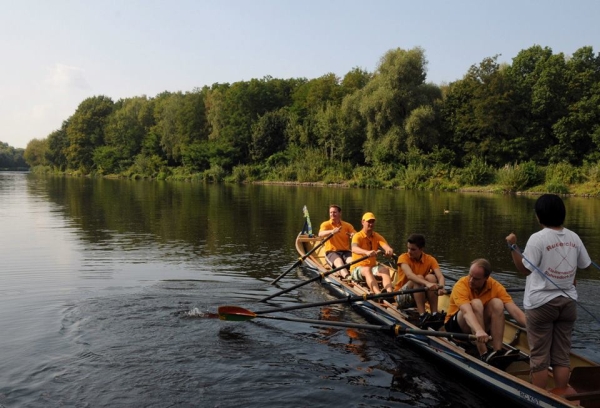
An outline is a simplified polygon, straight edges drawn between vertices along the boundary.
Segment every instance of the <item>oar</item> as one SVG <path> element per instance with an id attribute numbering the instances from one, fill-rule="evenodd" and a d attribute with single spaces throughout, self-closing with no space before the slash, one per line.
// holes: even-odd
<path id="1" fill-rule="evenodd" d="M 333 273 L 346 268 L 365 259 L 369 258 L 369 255 L 366 255 L 342 266 L 333 269 L 326 272 L 321 273 L 317 276 L 308 280 L 295 285 L 289 288 L 276 293 L 260 300 L 260 302 L 264 302 L 282 294 L 286 293 L 315 281 L 323 278 Z"/>
<path id="2" fill-rule="evenodd" d="M 457 279 L 452 277 L 445 274 L 443 274 L 444 278 L 451 281 L 456 282 L 459 280 Z"/>
<path id="3" fill-rule="evenodd" d="M 332 232 L 317 245 L 315 246 L 308 252 L 297 260 L 293 265 L 271 282 L 271 284 L 275 284 L 277 282 L 293 269 L 302 264 L 303 261 L 315 251 L 319 248 L 335 234 Z"/>
<path id="4" fill-rule="evenodd" d="M 296 305 L 279 308 L 268 309 L 252 312 L 255 314 L 262 314 L 287 311 L 315 307 L 325 306 L 334 304 L 349 303 L 374 299 L 393 297 L 393 296 L 426 291 L 426 288 L 417 288 L 413 289 L 409 289 L 401 291 L 381 293 L 377 294 L 348 296 L 344 298 L 326 301 Z M 219 315 L 237 314 L 239 312 L 243 313 L 246 309 L 236 306 L 219 306 L 218 311 Z"/>
<path id="5" fill-rule="evenodd" d="M 445 332 L 404 328 L 399 325 L 380 325 L 364 324 L 344 322 L 327 321 L 310 319 L 297 318 L 278 316 L 268 316 L 258 315 L 250 311 L 245 312 L 247 313 L 220 315 L 220 320 L 235 321 L 244 321 L 251 320 L 255 318 L 262 318 L 312 324 L 317 325 L 353 328 L 388 332 L 396 336 L 408 334 L 432 336 L 437 337 L 453 338 L 461 340 L 475 340 L 478 338 L 471 334 Z"/>

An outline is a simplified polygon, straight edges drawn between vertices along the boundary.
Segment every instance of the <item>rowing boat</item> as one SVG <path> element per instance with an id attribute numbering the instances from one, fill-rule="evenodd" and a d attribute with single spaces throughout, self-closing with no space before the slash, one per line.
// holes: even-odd
<path id="1" fill-rule="evenodd" d="M 547 391 L 533 385 L 529 382 L 529 350 L 526 330 L 506 319 L 503 342 L 504 349 L 514 351 L 491 365 L 480 360 L 476 348 L 472 344 L 451 339 L 424 335 L 406 334 L 403 339 L 420 351 L 448 364 L 473 380 L 510 399 L 522 406 L 543 407 L 600 407 L 600 365 L 581 356 L 571 353 L 571 375 L 569 389 L 554 389 L 554 381 L 550 372 Z M 303 268 L 309 275 L 322 276 L 321 282 L 335 297 L 362 296 L 369 293 L 366 287 L 358 283 L 342 279 L 338 273 L 323 274 L 331 269 L 325 259 L 324 246 L 315 249 L 323 239 L 303 232 L 296 237 L 296 248 L 303 261 Z M 351 303 L 355 309 L 369 321 L 384 325 L 398 325 L 406 329 L 418 329 L 418 313 L 413 309 L 399 309 L 394 305 L 386 301 L 382 303 L 375 300 L 366 300 Z M 449 303 L 449 295 L 440 296 L 438 307 L 440 311 L 446 311 Z"/>

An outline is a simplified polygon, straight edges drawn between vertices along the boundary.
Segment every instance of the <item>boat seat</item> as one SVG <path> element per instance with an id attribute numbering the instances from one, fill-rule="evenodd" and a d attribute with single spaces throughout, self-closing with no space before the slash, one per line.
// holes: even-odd
<path id="1" fill-rule="evenodd" d="M 573 369 L 570 376 L 569 383 L 578 393 L 600 392 L 600 366 L 592 366 L 588 367 L 580 366 Z"/>

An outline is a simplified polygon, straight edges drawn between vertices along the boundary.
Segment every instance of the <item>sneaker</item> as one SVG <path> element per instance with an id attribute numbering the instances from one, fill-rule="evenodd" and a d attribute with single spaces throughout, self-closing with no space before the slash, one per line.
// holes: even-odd
<path id="1" fill-rule="evenodd" d="M 427 312 L 426 312 L 421 315 L 420 315 L 419 319 L 418 326 L 421 327 L 425 326 L 431 319 L 431 314 Z"/>
<path id="2" fill-rule="evenodd" d="M 506 356 L 515 356 L 520 354 L 520 351 L 517 349 L 509 349 L 503 354 L 501 355 Z"/>
<path id="3" fill-rule="evenodd" d="M 497 355 L 499 355 L 499 352 L 494 350 L 495 351 L 489 351 L 484 354 L 480 356 L 480 360 L 489 364 L 490 364 L 491 360 Z"/>
<path id="4" fill-rule="evenodd" d="M 441 312 L 437 312 L 433 314 L 432 314 L 430 318 L 430 321 L 433 322 L 443 322 L 445 318 L 445 313 Z"/>

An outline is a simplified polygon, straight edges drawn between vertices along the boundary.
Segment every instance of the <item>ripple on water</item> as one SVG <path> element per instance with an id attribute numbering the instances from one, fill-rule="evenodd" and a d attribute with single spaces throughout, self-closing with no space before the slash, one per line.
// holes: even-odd
<path id="1" fill-rule="evenodd" d="M 193 281 L 164 281 L 138 292 L 83 299 L 65 306 L 59 334 L 69 350 L 55 359 L 43 361 L 29 373 L 28 394 L 12 394 L 7 397 L 23 406 L 131 406 L 162 407 L 166 406 L 257 407 L 284 405 L 288 407 L 323 406 L 422 406 L 479 406 L 490 402 L 458 384 L 450 384 L 443 378 L 447 375 L 389 337 L 368 332 L 317 327 L 289 322 L 256 319 L 249 322 L 225 322 L 214 318 L 218 305 L 245 303 L 235 296 L 245 297 L 256 289 L 246 282 L 228 283 Z M 347 307 L 297 310 L 297 317 L 363 321 Z M 298 301 L 291 296 L 281 302 Z M 259 308 L 253 303 L 246 306 Z"/>

